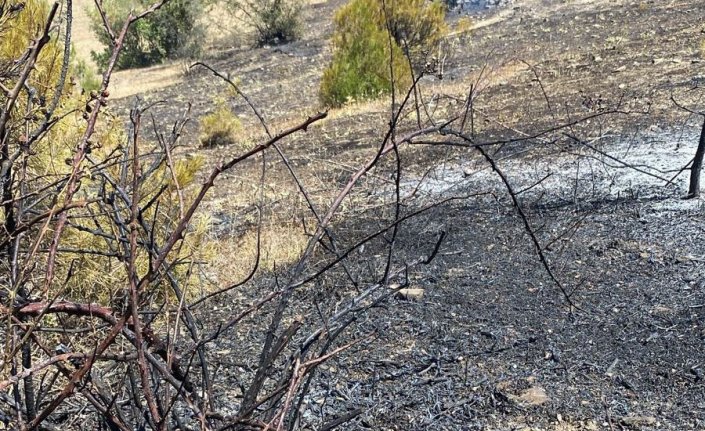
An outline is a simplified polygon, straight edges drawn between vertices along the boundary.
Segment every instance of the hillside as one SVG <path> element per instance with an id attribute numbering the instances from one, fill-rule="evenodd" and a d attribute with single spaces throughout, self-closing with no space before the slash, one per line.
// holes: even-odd
<path id="1" fill-rule="evenodd" d="M 408 164 L 403 181 L 424 191 L 423 203 L 444 197 L 490 193 L 437 207 L 403 226 L 397 246 L 403 261 L 430 247 L 439 231 L 447 234 L 438 259 L 414 274 L 411 287 L 426 289 L 419 301 L 392 300 L 386 307 L 365 314 L 361 326 L 378 330 L 375 340 L 344 353 L 324 366 L 308 400 L 311 413 L 303 419 L 313 424 L 359 407 L 362 412 L 341 429 L 478 429 L 497 430 L 700 429 L 705 427 L 705 388 L 701 370 L 705 344 L 704 247 L 697 239 L 704 223 L 701 201 L 683 201 L 685 173 L 670 187 L 652 175 L 670 177 L 692 157 L 699 123 L 672 105 L 671 95 L 688 100 L 691 88 L 703 83 L 705 28 L 702 21 L 705 1 L 586 1 L 518 0 L 501 8 L 472 10 L 473 31 L 449 42 L 444 53 L 443 79 L 427 78 L 420 85 L 428 100 L 446 100 L 448 111 L 474 87 L 478 140 L 525 136 L 619 104 L 631 114 L 600 117 L 571 131 L 595 139 L 601 153 L 582 147 L 553 147 L 546 141 L 503 149 L 501 165 L 517 190 L 530 189 L 520 199 L 553 267 L 579 308 L 572 313 L 541 265 L 503 186 L 474 151 L 412 147 L 402 153 Z M 208 61 L 215 69 L 238 78 L 242 88 L 277 130 L 317 110 L 320 73 L 330 57 L 331 19 L 341 0 L 314 3 L 305 9 L 306 27 L 302 41 L 283 46 L 253 49 L 246 45 L 224 51 Z M 331 113 L 331 119 L 283 146 L 304 184 L 322 203 L 375 149 L 388 117 L 388 101 L 357 104 Z M 170 102 L 153 110 L 168 125 L 191 102 L 196 117 L 211 110 L 213 97 L 224 92 L 224 83 L 199 69 L 175 83 L 144 93 L 145 100 Z M 249 206 L 231 197 L 249 186 L 258 169 L 254 164 L 226 177 L 222 189 L 208 201 L 219 223 L 217 231 L 239 236 L 238 214 Z M 269 186 L 276 196 L 270 210 L 274 220 L 292 221 L 284 196 L 296 192 L 282 165 L 273 160 Z M 383 213 L 373 208 L 349 210 L 363 215 L 353 223 L 343 220 L 335 230 L 341 237 L 369 229 Z M 195 122 L 184 151 L 204 155 L 211 164 L 228 154 L 230 149 L 197 150 Z M 257 121 L 241 98 L 231 100 L 249 130 L 257 129 Z M 371 178 L 365 187 L 383 191 L 386 183 Z M 612 158 L 640 167 L 652 176 L 629 169 Z M 245 304 L 251 294 L 236 294 L 235 304 Z M 233 352 L 238 345 L 222 340 L 224 350 Z M 255 285 L 268 286 L 267 276 Z"/>
<path id="2" fill-rule="evenodd" d="M 333 16 L 345 0 L 318 0 L 305 3 L 302 39 L 288 44 L 257 48 L 218 10 L 210 10 L 203 62 L 233 81 L 231 86 L 205 68 L 181 62 L 115 73 L 109 92 L 96 92 L 87 103 L 103 104 L 133 131 L 138 128 L 134 108 L 143 107 L 140 140 L 131 134 L 102 167 L 86 171 L 85 189 L 98 188 L 97 172 L 117 172 L 122 189 L 104 178 L 97 202 L 108 209 L 94 217 L 99 238 L 116 238 L 117 247 L 101 253 L 145 278 L 129 282 L 132 296 L 109 299 L 104 323 L 56 335 L 62 346 L 76 339 L 79 349 L 109 332 L 126 335 L 75 389 L 82 394 L 52 413 L 56 428 L 108 427 L 111 409 L 146 426 L 168 406 L 168 429 L 437 430 L 705 430 L 705 213 L 701 198 L 685 199 L 689 170 L 703 125 L 705 70 L 705 0 L 545 0 L 473 1 L 446 16 L 450 33 L 435 55 L 436 66 L 408 95 L 408 104 L 389 96 L 324 111 L 318 96 L 322 73 L 332 57 Z M 189 228 L 164 240 L 136 233 L 155 206 L 150 233 L 160 232 L 158 199 L 119 208 L 119 196 L 154 189 L 173 194 L 175 220 L 186 220 L 184 200 L 206 196 Z M 200 143 L 201 122 L 221 101 L 233 109 L 242 124 L 235 144 L 203 148 Z M 209 252 L 183 269 L 180 255 L 161 250 L 187 235 L 200 235 Z M 76 52 L 85 59 L 96 46 L 84 9 L 93 2 L 76 0 Z M 178 281 L 161 274 L 181 270 L 198 286 L 184 295 L 138 290 L 154 278 L 178 291 Z M 200 165 L 194 186 L 181 191 L 172 158 Z M 128 171 L 131 153 L 152 145 L 164 160 Z M 163 185 L 137 182 L 165 166 L 174 172 Z M 142 269 L 119 252 L 144 246 Z M 118 233 L 102 231 L 98 221 L 115 214 Z M 93 308 L 74 307 L 76 320 L 94 318 Z M 56 349 L 55 354 L 87 361 L 99 354 L 72 355 Z M 139 335 L 141 318 L 147 322 L 144 341 Z M 44 389 L 44 404 L 58 391 Z M 137 295 L 146 304 L 138 319 Z"/>

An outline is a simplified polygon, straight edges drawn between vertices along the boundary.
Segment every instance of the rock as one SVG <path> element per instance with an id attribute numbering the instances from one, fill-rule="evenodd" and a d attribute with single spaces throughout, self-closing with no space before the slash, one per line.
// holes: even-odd
<path id="1" fill-rule="evenodd" d="M 546 392 L 542 387 L 538 386 L 532 386 L 521 394 L 522 395 L 515 397 L 515 401 L 516 401 L 524 405 L 535 406 L 542 405 L 550 400 Z"/>
<path id="2" fill-rule="evenodd" d="M 626 416 L 622 417 L 620 421 L 623 425 L 631 427 L 648 426 L 654 426 L 657 422 L 656 418 L 651 416 Z"/>
<path id="3" fill-rule="evenodd" d="M 675 257 L 676 263 L 686 263 L 694 261 L 695 262 L 699 262 L 703 260 L 700 258 L 690 254 L 686 254 L 684 255 L 678 255 Z"/>
<path id="4" fill-rule="evenodd" d="M 662 63 L 667 62 L 674 64 L 678 64 L 682 62 L 683 61 L 679 58 L 653 58 L 652 60 L 652 64 L 657 65 Z"/>
<path id="5" fill-rule="evenodd" d="M 404 288 L 406 289 L 401 289 L 397 292 L 396 296 L 400 299 L 411 300 L 419 300 L 423 298 L 424 294 L 424 289 L 420 288 Z"/>

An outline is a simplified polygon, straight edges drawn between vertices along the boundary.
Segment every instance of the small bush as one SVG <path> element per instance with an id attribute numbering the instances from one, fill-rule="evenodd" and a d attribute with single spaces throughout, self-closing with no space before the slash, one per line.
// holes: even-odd
<path id="1" fill-rule="evenodd" d="M 97 123 L 90 152 L 96 163 L 86 159 L 80 166 L 93 174 L 81 179 L 81 185 L 75 197 L 90 203 L 75 209 L 75 219 L 63 231 L 55 263 L 56 281 L 43 292 L 54 299 L 60 295 L 62 299 L 106 303 L 113 294 L 127 283 L 121 259 L 113 254 L 120 247 L 94 232 L 111 232 L 114 226 L 104 210 L 105 201 L 97 198 L 115 194 L 118 180 L 105 183 L 102 175 L 119 179 L 131 166 L 123 121 L 106 112 L 103 120 Z M 72 158 L 87 126 L 82 114 L 91 98 L 88 91 L 100 88 L 100 80 L 83 61 L 73 59 L 70 71 L 86 93 L 82 95 L 67 85 L 60 97 L 52 126 L 33 143 L 25 158 L 17 161 L 10 172 L 17 172 L 21 162 L 23 177 L 12 174 L 9 192 L 12 196 L 0 211 L 0 221 L 4 227 L 8 212 L 20 214 L 18 208 L 31 205 L 32 210 L 41 213 L 53 209 L 62 195 L 46 191 L 55 190 L 58 178 L 65 178 L 73 171 Z M 37 103 L 29 104 L 24 94 L 18 98 L 9 116 L 6 141 L 10 154 L 20 151 L 23 131 L 37 129 L 44 120 L 42 101 L 51 100 L 61 73 L 64 49 L 60 38 L 53 37 L 42 51 L 27 81 L 28 87 L 36 89 Z M 24 7 L 5 21 L 0 9 L 0 78 L 3 84 L 12 88 L 18 80 L 15 63 L 21 68 L 26 63 L 17 60 L 37 36 L 37 30 L 44 26 L 49 8 L 45 0 L 26 0 Z M 172 176 L 164 163 L 143 178 L 140 203 L 145 218 L 155 220 L 154 240 L 162 243 L 179 218 L 179 197 Z M 173 254 L 174 261 L 204 260 L 209 252 L 205 236 L 208 227 L 205 222 L 193 224 L 183 239 L 183 247 Z M 174 160 L 174 175 L 187 198 L 196 179 L 196 173 L 203 163 L 201 158 L 178 159 Z M 185 265 L 176 268 L 174 279 L 186 289 L 197 284 L 196 277 L 187 270 Z M 34 270 L 27 276 L 31 283 L 41 283 L 46 269 L 45 259 L 39 255 L 36 263 L 28 263 Z M 48 249 L 52 236 L 41 233 L 36 226 L 25 233 L 42 249 Z M 136 262 L 140 268 L 148 268 L 150 259 L 141 253 Z M 8 103 L 6 94 L 0 91 L 0 114 Z M 8 292 L 7 279 L 0 277 L 0 292 Z M 129 218 L 124 207 L 119 207 L 123 217 Z M 116 159 L 125 161 L 121 167 L 114 163 Z M 140 163 L 152 162 L 148 155 Z M 158 146 L 144 141 L 143 146 Z M 103 160 L 114 160 L 106 164 Z"/>
<path id="2" fill-rule="evenodd" d="M 202 118 L 200 122 L 201 130 L 200 143 L 203 148 L 210 148 L 218 146 L 229 146 L 237 143 L 237 134 L 241 131 L 242 127 L 241 122 L 222 99 L 216 102 L 216 109 L 212 112 Z"/>
<path id="3" fill-rule="evenodd" d="M 260 46 L 270 44 L 277 44 L 290 42 L 299 38 L 301 31 L 301 2 L 294 0 L 271 0 L 252 3 L 252 9 L 254 13 L 255 21 L 253 24 L 257 30 L 258 36 L 257 42 Z"/>
<path id="4" fill-rule="evenodd" d="M 102 82 L 101 77 L 99 77 L 88 63 L 83 59 L 75 59 L 73 66 L 73 71 L 78 81 L 80 88 L 84 91 L 88 92 L 98 90 L 100 87 Z"/>
<path id="5" fill-rule="evenodd" d="M 260 46 L 287 43 L 300 38 L 302 25 L 301 18 L 302 0 L 227 0 L 226 4 L 233 13 L 242 12 L 246 17 L 246 22 L 256 30 L 256 43 Z"/>
<path id="6" fill-rule="evenodd" d="M 194 58 L 201 54 L 201 43 L 205 31 L 199 21 L 204 8 L 200 0 L 171 0 L 159 10 L 134 24 L 127 35 L 123 49 L 117 63 L 117 68 L 122 69 L 147 66 L 160 63 L 167 59 L 186 58 Z M 106 0 L 104 6 L 113 30 L 117 32 L 124 24 L 124 20 L 131 9 L 140 10 L 150 5 L 152 0 Z M 95 12 L 92 17 L 92 28 L 105 48 L 101 53 L 93 53 L 94 59 L 99 66 L 104 68 L 108 62 L 112 45 L 109 35 L 104 30 L 100 17 Z"/>
<path id="7" fill-rule="evenodd" d="M 440 40 L 447 30 L 444 21 L 445 8 L 441 3 L 422 0 L 392 0 L 385 3 L 380 0 L 353 0 L 336 14 L 335 20 L 336 30 L 333 40 L 334 53 L 332 62 L 324 72 L 320 91 L 321 101 L 328 106 L 339 106 L 350 101 L 375 98 L 384 93 L 390 93 L 395 85 L 399 88 L 407 87 L 411 82 L 411 66 L 422 64 L 421 59 L 426 56 L 431 47 Z M 394 85 L 390 68 L 390 58 L 394 72 Z"/>
<path id="8" fill-rule="evenodd" d="M 386 16 L 387 20 L 387 26 L 395 41 L 405 52 L 414 57 L 414 61 L 418 62 L 427 55 L 429 50 L 443 37 L 447 30 L 445 23 L 445 7 L 441 2 L 424 0 L 396 0 L 387 2 Z"/>

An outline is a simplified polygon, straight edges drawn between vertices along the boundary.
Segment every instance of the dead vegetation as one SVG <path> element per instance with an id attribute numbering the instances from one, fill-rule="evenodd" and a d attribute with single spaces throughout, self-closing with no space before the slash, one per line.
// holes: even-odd
<path id="1" fill-rule="evenodd" d="M 115 188 L 118 203 L 98 202 L 95 212 L 113 214 L 107 221 L 68 202 L 54 207 L 69 219 L 96 221 L 117 237 L 110 259 L 120 279 L 114 298 L 100 305 L 68 300 L 40 289 L 18 302 L 2 301 L 8 324 L 3 385 L 8 391 L 2 409 L 12 426 L 74 428 L 78 421 L 122 429 L 406 429 L 697 429 L 703 425 L 702 343 L 705 332 L 702 268 L 705 251 L 696 240 L 704 220 L 699 200 L 682 201 L 683 180 L 696 143 L 687 127 L 660 127 L 681 118 L 669 96 L 693 81 L 698 47 L 685 49 L 683 39 L 694 34 L 696 0 L 678 9 L 667 3 L 517 2 L 516 8 L 473 18 L 475 30 L 447 43 L 442 76 L 426 76 L 407 100 L 364 102 L 316 115 L 317 77 L 330 54 L 326 47 L 327 21 L 340 2 L 318 2 L 303 11 L 310 19 L 304 40 L 274 49 L 236 50 L 210 64 L 214 71 L 237 73 L 239 94 L 228 96 L 242 122 L 251 149 L 197 148 L 195 122 L 180 122 L 190 101 L 195 118 L 211 110 L 214 96 L 228 94 L 230 84 L 199 68 L 173 86 L 146 94 L 138 106 L 133 99 L 116 102 L 132 111 L 126 156 L 113 162 L 125 173 L 119 181 L 103 160 L 85 158 L 84 165 Z M 141 217 L 150 166 L 163 165 L 173 224 L 164 223 L 161 239 L 150 240 L 163 226 Z M 180 248 L 201 229 L 185 228 L 193 214 L 201 214 L 209 255 L 173 256 L 168 247 Z M 176 174 L 174 161 L 204 159 L 198 182 L 187 188 Z M 46 254 L 5 260 L 17 268 L 33 268 L 43 286 L 52 244 Z M 178 268 L 195 284 L 185 293 L 169 274 Z M 54 285 L 75 276 L 70 264 L 58 269 Z M 88 114 L 102 119 L 102 91 Z M 21 277 L 7 282 L 7 292 L 20 293 Z M 60 231 L 48 212 L 37 220 Z M 697 89 L 683 96 L 697 106 Z M 6 226 L 6 243 L 19 236 Z M 57 257 L 71 252 L 56 246 Z"/>

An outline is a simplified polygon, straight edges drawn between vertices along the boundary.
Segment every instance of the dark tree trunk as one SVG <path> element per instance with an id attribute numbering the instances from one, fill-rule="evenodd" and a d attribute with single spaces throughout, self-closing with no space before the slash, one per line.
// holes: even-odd
<path id="1" fill-rule="evenodd" d="M 704 119 L 698 145 L 691 169 L 689 188 L 686 199 L 694 198 L 700 196 L 700 175 L 704 157 L 705 155 L 705 117 Z"/>

